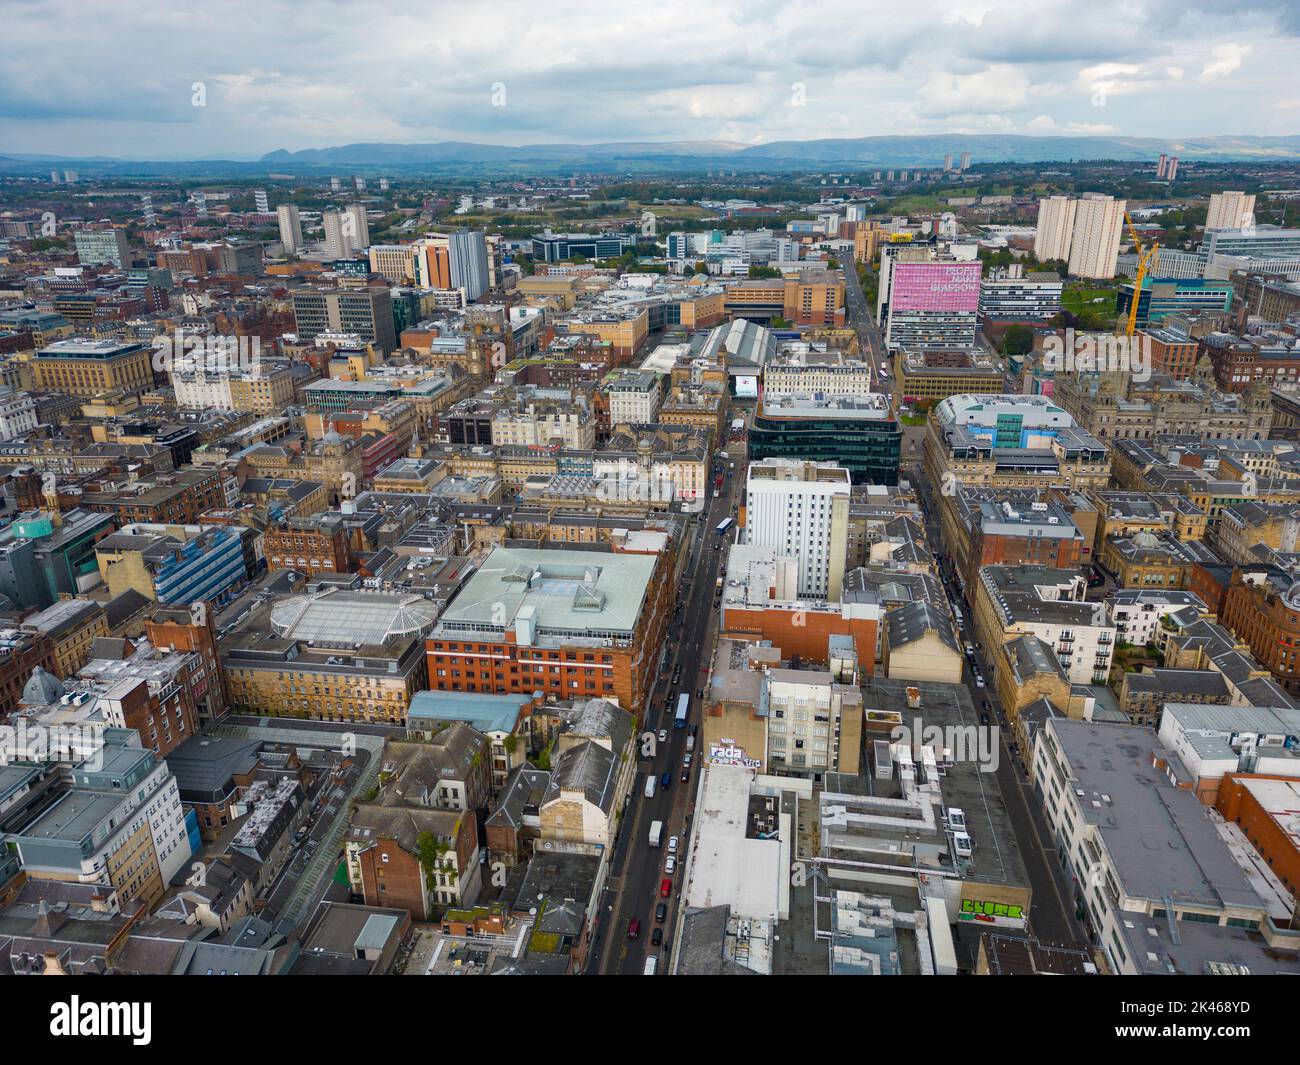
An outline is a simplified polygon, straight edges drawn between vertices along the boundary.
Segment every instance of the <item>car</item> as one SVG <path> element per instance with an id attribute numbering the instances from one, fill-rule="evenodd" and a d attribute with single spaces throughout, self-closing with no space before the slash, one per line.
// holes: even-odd
<path id="1" fill-rule="evenodd" d="M 684 755 L 683 766 L 685 768 L 689 768 L 692 763 L 692 757 L 693 757 L 691 753 L 687 753 Z"/>
<path id="2" fill-rule="evenodd" d="M 988 712 L 981 711 L 980 716 L 980 724 L 987 726 L 990 722 L 990 718 Z"/>
<path id="3" fill-rule="evenodd" d="M 966 655 L 974 657 L 975 652 L 975 648 L 970 642 L 966 643 L 964 648 Z"/>
<path id="4" fill-rule="evenodd" d="M 656 907 L 654 917 L 656 922 L 661 924 L 666 920 L 668 907 L 666 903 L 661 902 Z"/>
<path id="5" fill-rule="evenodd" d="M 983 689 L 986 685 L 983 677 L 976 675 L 975 681 L 977 688 Z"/>
<path id="6" fill-rule="evenodd" d="M 666 743 L 668 740 L 668 730 L 661 728 L 658 733 L 657 738 L 659 743 Z"/>
<path id="7" fill-rule="evenodd" d="M 680 775 L 680 781 L 683 783 L 689 783 L 690 779 L 690 768 L 683 768 Z"/>
<path id="8" fill-rule="evenodd" d="M 661 898 L 667 898 L 671 895 L 672 885 L 671 879 L 665 877 L 661 880 L 659 892 Z"/>
<path id="9" fill-rule="evenodd" d="M 667 849 L 670 854 L 675 854 L 678 846 L 678 837 L 674 835 L 669 838 L 668 842 Z"/>
<path id="10" fill-rule="evenodd" d="M 635 940 L 639 938 L 640 926 L 639 918 L 634 917 L 629 921 L 627 933 L 628 940 Z"/>
<path id="11" fill-rule="evenodd" d="M 652 931 L 651 941 L 653 946 L 659 946 L 662 944 L 663 936 L 663 928 L 659 927 L 655 927 Z"/>
<path id="12" fill-rule="evenodd" d="M 665 771 L 660 778 L 660 785 L 663 790 L 668 790 L 669 786 L 670 786 L 672 777 L 670 772 Z"/>
<path id="13" fill-rule="evenodd" d="M 673 874 L 675 872 L 676 864 L 676 858 L 670 855 L 665 859 L 664 872 L 669 875 Z"/>

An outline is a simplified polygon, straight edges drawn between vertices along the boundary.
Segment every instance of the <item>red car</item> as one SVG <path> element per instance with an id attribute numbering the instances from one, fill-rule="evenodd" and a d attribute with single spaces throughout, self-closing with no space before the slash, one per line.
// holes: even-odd
<path id="1" fill-rule="evenodd" d="M 667 898 L 670 896 L 672 888 L 672 881 L 668 877 L 661 880 L 659 892 L 661 898 Z"/>
<path id="2" fill-rule="evenodd" d="M 638 939 L 640 925 L 639 918 L 632 918 L 629 922 L 627 935 L 629 940 L 634 940 Z"/>

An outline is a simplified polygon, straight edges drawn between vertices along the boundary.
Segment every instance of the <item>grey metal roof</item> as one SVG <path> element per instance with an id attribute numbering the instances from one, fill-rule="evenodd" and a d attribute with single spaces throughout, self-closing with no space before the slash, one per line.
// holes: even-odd
<path id="1" fill-rule="evenodd" d="M 1175 787 L 1152 762 L 1153 733 L 1127 725 L 1057 719 L 1048 724 L 1072 775 L 1068 784 L 1086 821 L 1095 826 L 1115 867 L 1123 893 L 1141 899 L 1173 898 L 1174 903 L 1215 909 L 1223 907 L 1261 908 L 1265 905 L 1233 858 L 1211 820 L 1210 812 L 1192 792 Z"/>

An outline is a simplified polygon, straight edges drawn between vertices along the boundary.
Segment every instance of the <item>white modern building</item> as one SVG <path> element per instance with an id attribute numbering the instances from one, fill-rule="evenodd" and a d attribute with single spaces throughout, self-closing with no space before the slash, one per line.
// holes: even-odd
<path id="1" fill-rule="evenodd" d="M 277 214 L 281 244 L 286 254 L 296 254 L 303 249 L 303 240 L 300 215 L 298 207 L 293 204 L 282 204 L 277 207 Z"/>
<path id="2" fill-rule="evenodd" d="M 1192 592 L 1174 590 L 1133 588 L 1117 590 L 1108 602 L 1110 618 L 1116 629 L 1116 636 L 1119 641 L 1141 646 L 1155 642 L 1160 623 L 1165 617 L 1192 606 L 1202 614 L 1208 611 L 1205 603 Z"/>
<path id="3" fill-rule="evenodd" d="M 1204 229 L 1239 229 L 1253 224 L 1256 196 L 1239 191 L 1227 191 L 1211 195 Z"/>
<path id="4" fill-rule="evenodd" d="M 847 555 L 848 516 L 851 487 L 850 471 L 833 463 L 783 459 L 769 459 L 750 464 L 747 478 L 745 539 L 747 544 L 774 549 L 778 554 L 798 558 L 797 596 L 833 602 L 840 598 Z"/>

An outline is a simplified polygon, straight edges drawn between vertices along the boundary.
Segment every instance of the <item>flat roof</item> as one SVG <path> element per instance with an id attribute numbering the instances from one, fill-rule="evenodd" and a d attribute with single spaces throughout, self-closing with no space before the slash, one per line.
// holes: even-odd
<path id="1" fill-rule="evenodd" d="M 578 638 L 608 634 L 611 639 L 630 639 L 635 632 L 657 562 L 657 556 L 614 552 L 531 549 L 496 547 L 445 610 L 432 635 L 434 639 L 452 637 L 456 632 L 477 631 L 501 633 L 522 623 L 531 625 L 534 640 Z"/>

